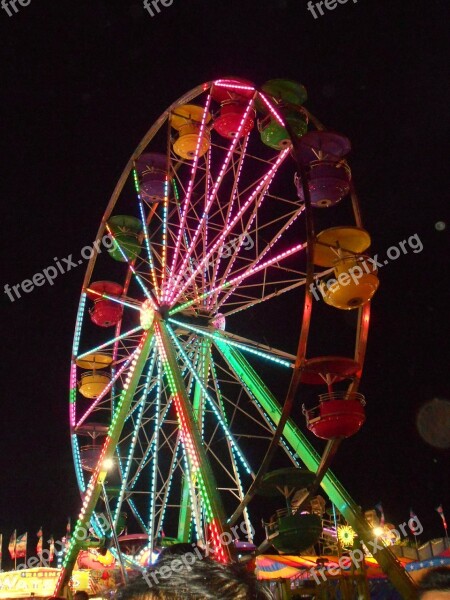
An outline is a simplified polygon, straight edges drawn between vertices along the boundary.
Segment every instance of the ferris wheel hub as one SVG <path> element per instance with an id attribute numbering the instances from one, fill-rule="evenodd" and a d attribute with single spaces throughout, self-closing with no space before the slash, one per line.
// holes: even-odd
<path id="1" fill-rule="evenodd" d="M 140 313 L 140 321 L 141 325 L 144 330 L 149 330 L 153 324 L 155 315 L 155 310 L 151 301 L 148 299 L 143 302 Z"/>

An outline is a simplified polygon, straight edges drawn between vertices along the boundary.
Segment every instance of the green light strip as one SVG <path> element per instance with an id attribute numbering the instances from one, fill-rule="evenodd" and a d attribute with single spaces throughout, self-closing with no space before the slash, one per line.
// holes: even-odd
<path id="1" fill-rule="evenodd" d="M 216 405 L 209 394 L 204 384 L 187 356 L 184 352 L 172 329 L 168 325 L 167 328 L 175 344 L 178 348 L 186 363 L 189 367 L 194 377 L 201 388 L 220 424 L 225 435 L 236 452 L 241 462 L 248 474 L 252 474 L 252 469 L 245 459 L 231 433 L 227 426 L 227 425 Z"/>
<path id="2" fill-rule="evenodd" d="M 288 368 L 292 368 L 293 364 L 290 362 L 277 357 L 275 357 L 268 353 L 256 349 L 239 342 L 234 341 L 226 338 L 217 332 L 215 333 L 210 333 L 206 330 L 197 328 L 189 324 L 170 318 L 169 322 L 182 327 L 214 341 L 219 341 L 228 345 L 233 346 L 251 354 L 253 354 L 257 356 L 276 363 Z"/>

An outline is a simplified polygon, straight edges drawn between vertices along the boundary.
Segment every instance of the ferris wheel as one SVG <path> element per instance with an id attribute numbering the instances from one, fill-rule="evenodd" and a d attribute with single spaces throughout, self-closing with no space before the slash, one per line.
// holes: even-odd
<path id="1" fill-rule="evenodd" d="M 113 529 L 123 529 L 126 512 L 127 529 L 147 538 L 146 551 L 154 551 L 170 541 L 191 542 L 212 546 L 219 561 L 233 560 L 234 538 L 253 539 L 251 499 L 270 464 L 279 468 L 306 467 L 342 511 L 356 512 L 351 500 L 327 467 L 341 440 L 357 432 L 364 421 L 364 398 L 358 391 L 367 339 L 370 300 L 378 287 L 377 273 L 366 267 L 365 254 L 371 238 L 363 228 L 347 156 L 351 144 L 345 136 L 327 131 L 304 106 L 306 91 L 302 85 L 286 80 L 270 80 L 260 89 L 241 79 L 221 79 L 196 87 L 170 106 L 152 126 L 124 168 L 102 219 L 96 240 L 108 240 L 108 250 L 97 248 L 87 267 L 77 317 L 71 364 L 70 423 L 74 461 L 83 504 L 77 528 L 92 523 L 100 534 L 109 535 L 98 518 L 101 494 L 110 511 Z M 345 356 L 330 355 L 307 357 L 307 341 L 314 302 L 323 303 L 341 319 L 345 311 L 354 311 L 358 335 Z M 298 404 L 302 386 L 322 392 L 317 407 L 305 409 L 307 428 L 328 443 L 321 459 L 302 432 L 302 424 L 290 417 L 294 399 Z M 60 581 L 61 586 L 76 559 L 77 541 L 72 539 Z M 332 227 L 319 228 L 323 213 L 335 220 Z M 354 222 L 348 224 L 348 205 Z"/>

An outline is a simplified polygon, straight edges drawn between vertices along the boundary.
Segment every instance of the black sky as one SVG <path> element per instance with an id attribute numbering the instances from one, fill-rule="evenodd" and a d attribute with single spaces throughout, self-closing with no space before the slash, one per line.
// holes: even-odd
<path id="1" fill-rule="evenodd" d="M 425 526 L 424 539 L 440 535 L 440 519 L 433 509 L 442 502 L 450 519 L 449 453 L 427 445 L 416 432 L 415 419 L 421 404 L 435 397 L 449 398 L 448 373 L 448 236 L 449 226 L 445 125 L 448 108 L 445 0 L 362 0 L 349 2 L 315 20 L 307 10 L 307 0 L 177 0 L 152 19 L 140 2 L 120 0 L 34 0 L 12 17 L 0 10 L 2 83 L 1 92 L 3 158 L 0 179 L 2 215 L 1 234 L 3 253 L 1 287 L 16 284 L 70 253 L 76 254 L 94 239 L 109 196 L 126 161 L 149 126 L 170 103 L 197 84 L 224 75 L 244 76 L 258 84 L 277 76 L 300 80 L 309 90 L 308 108 L 330 128 L 343 132 L 352 140 L 351 166 L 360 195 L 365 224 L 373 239 L 373 253 L 381 253 L 417 232 L 425 247 L 421 253 L 410 252 L 382 270 L 380 289 L 373 302 L 373 318 L 362 390 L 368 398 L 368 420 L 361 433 L 343 445 L 334 469 L 354 498 L 366 509 L 382 499 L 389 520 L 401 524 L 412 506 Z M 67 515 L 75 516 L 80 503 L 71 460 L 68 419 L 68 366 L 77 305 L 84 271 L 79 267 L 12 303 L 2 292 L 1 422 L 0 429 L 0 530 L 6 538 L 14 528 L 34 533 L 42 523 L 47 531 L 62 536 Z M 435 222 L 447 221 L 447 230 L 436 231 Z"/>

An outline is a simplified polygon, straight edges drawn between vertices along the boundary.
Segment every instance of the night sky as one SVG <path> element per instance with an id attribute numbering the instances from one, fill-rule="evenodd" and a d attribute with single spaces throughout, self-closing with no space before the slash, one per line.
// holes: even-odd
<path id="1" fill-rule="evenodd" d="M 410 251 L 380 270 L 380 288 L 374 299 L 367 358 L 361 389 L 367 398 L 367 421 L 359 435 L 345 442 L 332 468 L 352 495 L 365 510 L 382 500 L 388 520 L 397 525 L 407 519 L 412 506 L 425 527 L 423 541 L 441 535 L 441 522 L 434 508 L 442 502 L 450 520 L 449 451 L 433 448 L 420 438 L 416 425 L 417 411 L 431 398 L 450 398 L 448 379 L 448 234 L 450 226 L 445 182 L 448 171 L 444 156 L 449 135 L 444 126 L 448 107 L 445 50 L 446 37 L 445 0 L 350 0 L 314 20 L 305 0 L 176 0 L 152 18 L 140 2 L 129 0 L 33 0 L 10 17 L 0 10 L 2 79 L 1 94 L 3 155 L 0 181 L 2 208 L 2 287 L 19 283 L 53 263 L 54 257 L 63 258 L 92 242 L 113 188 L 129 156 L 154 120 L 177 98 L 200 83 L 228 74 L 246 78 L 260 85 L 270 78 L 283 77 L 301 81 L 309 91 L 307 106 L 328 127 L 348 135 L 353 147 L 350 162 L 360 198 L 365 226 L 372 235 L 372 252 L 384 257 L 388 248 L 417 233 L 424 247 L 421 252 Z M 84 270 L 81 266 L 12 302 L 2 293 L 2 323 L 0 459 L 0 531 L 6 540 L 14 528 L 34 534 L 42 524 L 46 533 L 62 536 L 68 514 L 75 518 L 80 504 L 71 457 L 68 418 L 68 380 L 72 337 Z M 266 332 L 276 344 L 283 332 Z M 325 339 L 328 333 L 318 327 L 313 334 Z M 445 229 L 435 228 L 438 222 L 448 223 Z M 290 306 L 298 317 L 299 304 Z"/>

